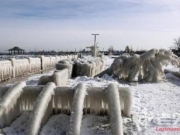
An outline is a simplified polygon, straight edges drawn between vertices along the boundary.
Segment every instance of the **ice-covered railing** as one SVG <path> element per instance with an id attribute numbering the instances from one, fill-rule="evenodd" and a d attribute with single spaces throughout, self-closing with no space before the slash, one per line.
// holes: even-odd
<path id="1" fill-rule="evenodd" d="M 15 76 L 19 76 L 29 73 L 30 69 L 30 64 L 28 59 L 20 59 L 16 60 L 14 59 L 12 60 L 13 64 L 14 72 Z"/>
<path id="2" fill-rule="evenodd" d="M 39 58 L 29 58 L 30 68 L 30 72 L 36 72 L 41 70 L 41 59 Z"/>
<path id="3" fill-rule="evenodd" d="M 54 68 L 57 63 L 62 60 L 73 60 L 77 59 L 78 55 L 68 55 L 66 56 L 47 56 L 49 57 L 42 56 L 38 58 L 33 58 L 21 59 L 17 59 L 13 58 L 10 60 L 6 60 L 0 61 L 0 82 L 5 81 L 11 78 L 21 76 L 28 73 L 38 72 L 42 70 L 46 70 L 49 69 Z"/>
<path id="4" fill-rule="evenodd" d="M 16 84 L 8 89 L 7 91 L 3 96 L 0 101 L 0 126 L 1 128 L 6 126 L 10 125 L 10 124 L 16 117 L 20 115 L 21 111 L 19 105 L 21 93 L 23 92 L 23 87 L 26 85 L 25 82 L 20 82 Z"/>
<path id="5" fill-rule="evenodd" d="M 68 69 L 64 69 L 60 70 L 56 70 L 53 74 L 49 76 L 47 75 L 41 76 L 39 80 L 38 85 L 45 85 L 49 82 L 53 82 L 57 85 L 55 86 L 65 86 L 68 82 Z"/>
<path id="6" fill-rule="evenodd" d="M 7 80 L 8 79 L 13 77 L 13 67 L 11 61 L 7 60 L 3 60 L 5 61 L 0 61 L 0 82 L 3 81 Z"/>
<path id="7" fill-rule="evenodd" d="M 84 76 L 93 77 L 99 73 L 103 71 L 104 67 L 104 63 L 103 58 L 98 57 L 96 58 L 90 58 L 78 59 L 75 63 L 74 67 L 72 67 L 76 69 L 75 70 L 74 69 L 76 76 Z"/>
<path id="8" fill-rule="evenodd" d="M 52 114 L 53 112 L 53 100 L 52 98 L 54 94 L 55 84 L 51 82 L 47 84 L 42 90 L 42 91 L 38 97 L 38 98 L 35 104 L 33 112 L 31 114 L 30 119 L 28 125 L 27 131 L 27 135 L 38 135 L 38 133 L 40 130 L 42 125 L 44 125 Z"/>
<path id="9" fill-rule="evenodd" d="M 73 63 L 74 65 L 73 61 L 66 59 L 68 60 L 63 60 L 59 61 L 56 65 L 56 68 L 57 70 L 68 69 L 68 78 L 71 78 L 73 73 Z"/>
<path id="10" fill-rule="evenodd" d="M 35 135 L 39 132 L 41 128 L 52 114 L 58 114 L 60 113 L 71 114 L 70 128 L 69 133 L 75 135 L 80 133 L 82 118 L 83 114 L 87 114 L 88 113 L 92 114 L 105 115 L 109 114 L 110 116 L 111 133 L 114 135 L 122 135 L 123 129 L 122 130 L 121 110 L 125 116 L 130 117 L 131 113 L 132 103 L 132 94 L 129 88 L 119 87 L 118 88 L 115 84 L 111 84 L 106 87 L 92 87 L 86 88 L 86 86 L 80 83 L 76 88 L 66 87 L 55 87 L 54 83 L 49 83 L 43 86 L 42 85 L 36 86 L 26 86 L 22 84 L 22 90 L 16 90 L 18 89 L 16 85 L 12 86 L 8 91 L 7 88 L 3 87 L 3 99 L 8 99 L 7 102 L 10 103 L 10 101 L 18 99 L 17 102 L 13 102 L 12 106 L 12 111 L 0 117 L 2 120 L 7 119 L 10 115 L 14 120 L 17 116 L 17 114 L 20 114 L 25 111 L 32 111 L 30 120 L 28 128 L 28 134 Z M 14 94 L 7 94 L 14 89 Z M 6 95 L 19 95 L 17 96 L 11 96 L 7 97 Z M 13 111 L 18 111 L 12 115 L 11 112 L 15 112 Z M 6 109 L 1 107 L 1 111 Z M 35 126 L 35 122 L 39 124 Z M 0 101 L 4 104 L 3 100 Z M 35 114 L 39 114 L 36 117 Z M 10 120 L 8 124 L 11 124 Z"/>

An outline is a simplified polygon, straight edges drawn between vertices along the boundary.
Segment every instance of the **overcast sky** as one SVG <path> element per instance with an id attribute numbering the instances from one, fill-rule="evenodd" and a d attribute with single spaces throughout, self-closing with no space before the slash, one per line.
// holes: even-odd
<path id="1" fill-rule="evenodd" d="M 97 40 L 101 49 L 106 49 L 112 46 L 118 50 L 124 50 L 125 46 L 129 45 L 134 49 L 168 48 L 173 45 L 174 39 L 180 36 L 180 0 L 0 0 L 0 52 L 4 51 L 15 46 L 19 46 L 27 51 L 42 50 L 70 50 L 77 50 L 83 49 L 87 46 L 93 45 L 93 38 L 92 33 L 99 33 Z"/>

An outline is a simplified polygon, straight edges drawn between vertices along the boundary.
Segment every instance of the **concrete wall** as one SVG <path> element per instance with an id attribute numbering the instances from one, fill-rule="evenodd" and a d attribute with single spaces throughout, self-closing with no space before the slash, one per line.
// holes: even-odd
<path id="1" fill-rule="evenodd" d="M 0 82 L 8 80 L 8 79 L 24 75 L 25 74 L 36 72 L 38 72 L 42 70 L 47 70 L 55 67 L 56 63 L 57 63 L 61 60 L 70 59 L 68 60 L 77 59 L 78 57 L 78 55 L 69 55 L 65 56 L 47 56 L 49 57 L 42 56 L 38 57 L 40 58 L 35 58 L 19 59 L 11 58 L 13 59 L 9 60 L 0 61 Z"/>

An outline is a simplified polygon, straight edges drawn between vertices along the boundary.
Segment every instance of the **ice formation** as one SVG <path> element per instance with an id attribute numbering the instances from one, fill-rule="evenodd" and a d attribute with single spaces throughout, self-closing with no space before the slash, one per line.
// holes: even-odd
<path id="1" fill-rule="evenodd" d="M 8 87 L 0 87 L 0 90 L 3 90 L 2 95 L 2 100 L 0 100 L 0 104 L 1 106 L 0 110 L 0 123 L 2 127 L 8 125 L 24 111 L 31 111 L 27 132 L 28 135 L 38 135 L 41 128 L 47 121 L 51 115 L 60 113 L 71 114 L 69 134 L 78 135 L 81 131 L 81 125 L 83 114 L 89 114 L 105 115 L 110 114 L 110 118 L 111 118 L 110 122 L 111 126 L 112 134 L 122 134 L 121 110 L 125 116 L 129 117 L 131 116 L 132 102 L 132 96 L 131 92 L 129 88 L 124 88 L 119 87 L 115 84 L 111 84 L 107 87 L 92 87 L 86 88 L 85 84 L 79 84 L 76 88 L 66 87 L 56 87 L 54 83 L 51 82 L 45 85 L 31 86 L 27 86 L 26 87 L 24 83 L 20 83 L 11 87 L 9 90 Z M 9 101 L 13 100 L 13 104 Z M 20 91 L 16 89 L 21 88 Z M 6 106 L 8 107 L 4 108 L 2 106 Z M 15 96 L 9 96 L 13 94 Z M 6 113 L 1 113 L 5 111 Z"/>
<path id="2" fill-rule="evenodd" d="M 55 86 L 65 86 L 68 82 L 68 75 L 69 77 L 68 73 L 68 69 L 64 68 L 66 69 L 61 70 L 57 70 L 53 73 L 54 74 L 49 76 L 47 75 L 41 76 L 39 80 L 38 85 L 45 85 L 49 82 L 53 82 L 57 85 Z"/>
<path id="3" fill-rule="evenodd" d="M 122 121 L 121 112 L 120 99 L 117 86 L 114 84 L 109 84 L 106 91 L 106 95 L 109 107 L 110 118 L 111 132 L 112 135 L 123 135 L 123 130 Z"/>
<path id="4" fill-rule="evenodd" d="M 41 56 L 38 58 L 27 58 L 19 59 L 11 58 L 11 60 L 4 60 L 0 61 L 0 82 L 5 81 L 12 78 L 24 75 L 29 73 L 38 72 L 42 70 L 46 70 L 54 67 L 58 62 L 58 61 L 65 60 L 71 61 L 72 60 L 76 60 L 78 57 L 78 55 L 67 55 L 65 56 L 55 56 L 57 57 L 52 56 L 44 57 L 46 56 Z M 69 70 L 69 74 L 70 74 L 72 70 Z"/>
<path id="5" fill-rule="evenodd" d="M 10 124 L 16 117 L 20 115 L 20 109 L 19 105 L 21 93 L 23 92 L 23 87 L 26 85 L 25 82 L 20 82 L 16 84 L 7 90 L 7 91 L 1 99 L 0 102 L 0 127 L 2 127 L 10 125 Z"/>
<path id="6" fill-rule="evenodd" d="M 27 135 L 38 135 L 39 132 L 42 125 L 44 125 L 52 114 L 53 110 L 53 99 L 52 99 L 54 94 L 55 84 L 51 82 L 49 83 L 44 87 L 42 91 L 38 97 L 38 98 L 35 104 L 34 109 L 30 117 L 30 122 L 29 120 L 27 131 Z"/>
<path id="7" fill-rule="evenodd" d="M 130 88 L 128 87 L 120 87 L 119 89 L 119 93 L 120 99 L 121 109 L 123 113 L 123 115 L 127 117 L 131 117 L 132 110 L 132 106 L 133 96 Z"/>
<path id="8" fill-rule="evenodd" d="M 82 82 L 80 85 L 79 83 L 74 94 L 74 96 L 73 100 L 71 113 L 70 124 L 69 135 L 80 135 L 81 131 L 81 126 L 83 114 L 83 109 L 84 101 L 86 94 L 86 89 L 84 84 L 83 86 Z"/>
<path id="9" fill-rule="evenodd" d="M 13 72 L 12 71 L 13 67 L 12 66 L 11 61 L 6 60 L 4 61 L 0 61 L 0 82 L 3 81 L 8 80 L 8 79 L 13 77 Z"/>
<path id="10" fill-rule="evenodd" d="M 93 77 L 99 73 L 103 71 L 104 67 L 104 62 L 103 58 L 98 57 L 96 58 L 92 58 L 89 60 L 82 59 L 78 59 L 75 63 L 74 69 L 75 67 L 75 72 L 76 76 L 84 76 Z"/>
<path id="11" fill-rule="evenodd" d="M 59 61 L 56 65 L 56 69 L 59 70 L 61 70 L 67 68 L 68 70 L 68 77 L 71 78 L 73 69 L 73 62 L 69 60 L 61 60 L 63 61 Z"/>
<path id="12" fill-rule="evenodd" d="M 178 66 L 179 66 L 180 62 L 178 59 L 178 57 L 172 53 L 172 52 L 161 49 L 160 50 L 154 49 L 152 49 L 146 52 L 141 55 L 134 54 L 133 56 L 123 55 L 115 59 L 110 68 L 103 72 L 98 75 L 99 76 L 101 76 L 106 73 L 106 74 L 113 75 L 124 80 L 126 80 L 130 82 L 135 81 L 136 81 L 136 75 L 138 79 L 138 81 L 153 82 L 157 82 L 161 80 L 165 79 L 165 77 L 164 73 L 162 69 L 162 65 L 164 65 L 168 63 L 172 63 Z"/>

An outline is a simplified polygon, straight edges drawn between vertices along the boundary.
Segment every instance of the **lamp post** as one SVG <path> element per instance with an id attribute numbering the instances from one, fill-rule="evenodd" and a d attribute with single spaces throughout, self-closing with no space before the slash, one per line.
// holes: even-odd
<path id="1" fill-rule="evenodd" d="M 100 34 L 92 34 L 90 35 L 94 35 L 94 50 L 93 48 L 94 54 L 93 52 L 94 56 L 95 58 L 96 56 L 96 51 L 97 47 L 96 42 L 96 36 Z"/>

